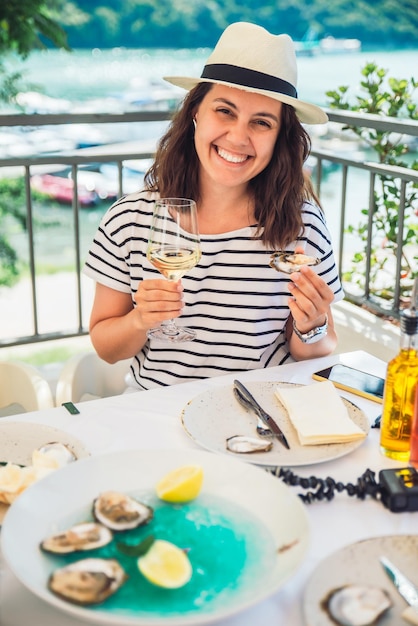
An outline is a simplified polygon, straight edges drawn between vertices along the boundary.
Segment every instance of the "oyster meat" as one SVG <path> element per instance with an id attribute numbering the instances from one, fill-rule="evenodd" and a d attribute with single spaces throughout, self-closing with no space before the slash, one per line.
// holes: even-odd
<path id="1" fill-rule="evenodd" d="M 153 509 L 147 505 L 125 494 L 114 491 L 102 492 L 94 501 L 93 506 L 93 515 L 97 521 L 114 531 L 122 531 L 136 528 L 149 522 L 153 517 Z"/>
<path id="2" fill-rule="evenodd" d="M 93 522 L 86 522 L 77 524 L 68 529 L 49 537 L 42 542 L 40 546 L 43 551 L 55 554 L 66 554 L 78 551 L 84 551 L 91 550 L 105 546 L 113 540 L 113 532 L 108 528 L 99 523 Z"/>
<path id="3" fill-rule="evenodd" d="M 77 460 L 77 458 L 73 451 L 66 445 L 60 442 L 50 442 L 46 444 L 34 451 L 35 456 L 37 453 L 51 459 L 51 463 L 55 463 L 57 467 L 62 467 L 68 464 Z"/>
<path id="4" fill-rule="evenodd" d="M 388 593 L 383 589 L 374 586 L 360 585 L 349 585 L 333 590 L 323 602 L 322 604 L 332 620 L 337 624 L 341 626 L 371 626 L 377 623 L 378 619 L 392 606 L 392 602 Z"/>
<path id="5" fill-rule="evenodd" d="M 246 454 L 260 452 L 266 452 L 272 449 L 273 444 L 271 440 L 262 439 L 254 437 L 236 435 L 226 439 L 226 447 L 230 452 Z"/>
<path id="6" fill-rule="evenodd" d="M 300 253 L 296 253 L 275 252 L 271 256 L 270 266 L 276 270 L 281 271 L 288 274 L 299 271 L 304 266 L 313 266 L 320 263 L 320 259 Z"/>
<path id="7" fill-rule="evenodd" d="M 126 573 L 116 560 L 112 559 L 88 558 L 74 562 L 59 569 L 52 573 L 48 581 L 48 588 L 56 595 L 75 604 L 88 605 L 101 603 L 118 590 L 127 578 Z"/>

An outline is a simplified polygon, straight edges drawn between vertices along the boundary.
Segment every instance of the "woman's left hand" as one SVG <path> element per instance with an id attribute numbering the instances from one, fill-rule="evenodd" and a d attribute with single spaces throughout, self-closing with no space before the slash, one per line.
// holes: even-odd
<path id="1" fill-rule="evenodd" d="M 334 294 L 332 290 L 322 278 L 318 276 L 312 268 L 308 266 L 303 266 L 299 272 L 295 272 L 290 275 L 291 281 L 288 286 L 292 296 L 288 302 L 293 319 L 297 328 L 301 333 L 305 333 L 315 328 L 324 324 L 326 320 L 326 316 L 329 312 L 329 307 L 334 298 Z"/>

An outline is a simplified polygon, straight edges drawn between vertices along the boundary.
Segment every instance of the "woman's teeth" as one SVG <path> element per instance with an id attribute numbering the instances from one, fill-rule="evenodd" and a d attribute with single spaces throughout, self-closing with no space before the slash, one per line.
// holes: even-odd
<path id="1" fill-rule="evenodd" d="M 233 155 L 222 149 L 218 147 L 217 150 L 218 155 L 225 160 L 232 163 L 241 163 L 247 160 L 248 156 L 244 155 L 238 156 L 237 155 Z"/>

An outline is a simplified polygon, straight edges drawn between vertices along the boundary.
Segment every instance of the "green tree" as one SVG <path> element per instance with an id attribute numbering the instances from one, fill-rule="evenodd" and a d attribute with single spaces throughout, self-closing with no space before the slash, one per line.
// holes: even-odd
<path id="1" fill-rule="evenodd" d="M 44 38 L 48 39 L 56 46 L 68 49 L 67 36 L 63 29 L 50 15 L 59 8 L 59 0 L 3 0 L 0 9 L 0 53 L 15 51 L 24 58 L 28 56 L 31 50 L 45 47 Z"/>
<path id="2" fill-rule="evenodd" d="M 252 0 L 196 0 L 192 2 L 187 0 L 109 0 L 77 0 L 86 15 L 86 20 L 73 25 L 68 22 L 67 31 L 72 48 L 112 47 L 119 46 L 139 48 L 144 47 L 187 48 L 212 47 L 227 24 L 236 21 L 250 21 L 260 24 L 275 33 L 286 32 L 295 39 L 302 39 L 308 30 L 314 30 L 320 38 L 326 36 L 357 38 L 376 47 L 411 46 L 416 47 L 418 23 L 416 0 L 337 0 L 268 0 L 259 3 Z M 75 0 L 71 3 L 78 8 Z"/>
<path id="3" fill-rule="evenodd" d="M 364 290 L 365 284 L 366 252 L 369 234 L 372 246 L 371 251 L 370 286 L 371 295 L 383 300 L 392 300 L 398 246 L 399 210 L 402 195 L 400 181 L 385 175 L 377 176 L 374 192 L 372 234 L 369 233 L 368 221 L 369 209 L 362 209 L 363 220 L 357 224 L 348 226 L 346 231 L 359 238 L 363 245 L 363 249 L 355 254 L 352 260 L 350 269 L 343 274 L 344 279 Z M 418 120 L 418 106 L 413 98 L 418 82 L 414 79 L 399 79 L 387 77 L 387 71 L 373 63 L 367 63 L 363 69 L 360 87 L 361 95 L 356 96 L 356 101 L 353 105 L 348 102 L 348 87 L 340 86 L 337 90 L 326 92 L 332 108 L 392 117 L 400 117 Z M 414 278 L 418 275 L 418 257 L 417 253 L 418 241 L 418 184 L 410 182 L 405 187 L 405 207 L 402 237 L 402 252 L 400 274 L 401 297 L 409 297 Z M 410 158 L 408 163 L 405 159 L 410 147 L 402 141 L 402 137 L 392 132 L 359 127 L 346 126 L 343 130 L 349 130 L 359 136 L 375 153 L 379 163 L 408 168 L 418 171 L 418 160 Z M 401 306 L 401 302 L 396 302 L 395 306 Z"/>
<path id="4" fill-rule="evenodd" d="M 46 47 L 46 40 L 61 48 L 69 50 L 66 33 L 53 17 L 55 10 L 55 15 L 61 5 L 60 0 L 2 0 L 0 7 L 0 101 L 11 101 L 21 89 L 22 77 L 20 73 L 9 73 L 6 68 L 4 62 L 6 55 L 14 53 L 25 59 L 32 50 Z M 0 220 L 2 224 L 2 229 L 0 233 L 0 285 L 12 285 L 18 278 L 20 269 L 18 255 L 9 242 L 7 236 L 7 227 L 11 222 L 21 228 L 26 228 L 26 218 L 20 207 L 24 206 L 25 188 L 22 179 L 11 180 L 3 179 L 0 183 Z"/>
<path id="5" fill-rule="evenodd" d="M 21 58 L 26 58 L 32 50 L 46 47 L 46 41 L 51 42 L 55 46 L 69 50 L 66 33 L 56 20 L 51 16 L 56 15 L 62 3 L 61 0 L 3 0 L 0 6 L 0 100 L 11 101 L 21 89 L 22 74 L 18 73 L 8 73 L 4 63 L 6 56 L 12 53 L 18 54 Z"/>
<path id="6" fill-rule="evenodd" d="M 0 221 L 2 225 L 0 233 L 0 285 L 11 286 L 18 280 L 21 269 L 17 253 L 10 244 L 5 233 L 12 227 L 22 229 L 26 229 L 26 217 L 21 208 L 24 201 L 25 187 L 23 178 L 18 178 L 14 179 L 0 179 Z"/>

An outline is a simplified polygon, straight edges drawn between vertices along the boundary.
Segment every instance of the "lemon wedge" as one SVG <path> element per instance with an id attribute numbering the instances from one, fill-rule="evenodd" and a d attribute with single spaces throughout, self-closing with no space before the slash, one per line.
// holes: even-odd
<path id="1" fill-rule="evenodd" d="M 23 468 L 17 465 L 10 463 L 0 467 L 0 502 L 7 504 L 11 504 L 14 500 L 21 492 L 25 487 L 24 483 Z"/>
<path id="2" fill-rule="evenodd" d="M 0 466 L 0 503 L 8 504 L 12 504 L 17 497 L 28 487 L 51 471 L 53 471 L 49 468 L 38 468 L 31 466 L 27 466 L 23 467 L 12 463 L 9 463 L 3 466 Z"/>
<path id="3" fill-rule="evenodd" d="M 168 541 L 162 540 L 156 540 L 147 552 L 137 560 L 138 569 L 148 581 L 159 587 L 174 589 L 184 586 L 190 579 L 192 575 L 192 567 L 187 555 L 184 551 Z"/>
<path id="4" fill-rule="evenodd" d="M 201 489 L 203 481 L 203 470 L 201 466 L 197 465 L 188 465 L 177 468 L 165 475 L 156 485 L 156 492 L 158 497 L 165 501 L 175 503 L 181 503 L 188 502 L 197 497 Z"/>

